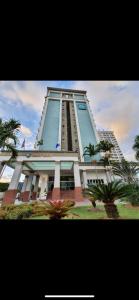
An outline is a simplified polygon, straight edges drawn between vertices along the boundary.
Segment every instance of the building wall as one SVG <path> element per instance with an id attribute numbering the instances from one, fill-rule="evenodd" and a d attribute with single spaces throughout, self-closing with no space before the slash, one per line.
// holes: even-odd
<path id="1" fill-rule="evenodd" d="M 66 108 L 66 101 L 62 101 L 62 116 L 61 131 L 61 150 L 63 151 L 67 151 L 68 149 L 67 134 L 67 123 Z"/>
<path id="2" fill-rule="evenodd" d="M 105 184 L 106 183 L 107 183 L 106 175 L 105 171 L 97 170 L 97 174 L 96 172 L 95 169 L 94 171 L 90 172 L 92 171 L 86 171 L 86 174 L 87 180 L 90 179 L 88 180 L 93 179 L 91 180 L 95 179 L 99 178 L 97 179 L 103 179 Z"/>
<path id="3" fill-rule="evenodd" d="M 59 133 L 59 128 L 60 110 L 60 100 L 53 100 L 49 99 L 48 101 L 48 105 L 44 123 L 43 131 L 42 133 L 43 145 L 40 146 L 40 150 L 56 150 L 56 144 L 58 143 Z"/>
<path id="4" fill-rule="evenodd" d="M 82 147 L 84 150 L 84 147 L 88 146 L 89 144 L 90 143 L 94 145 L 98 144 L 97 143 L 96 136 L 94 130 L 89 113 L 86 103 L 83 103 L 79 101 L 76 102 L 76 103 L 78 119 L 80 131 Z M 85 161 L 98 160 L 100 159 L 100 154 L 98 154 L 91 158 L 87 156 L 84 157 Z M 84 105 L 86 109 L 80 109 L 79 106 L 80 105 L 84 104 L 82 105 Z"/>
<path id="5" fill-rule="evenodd" d="M 123 153 L 122 152 L 117 141 L 113 131 L 98 131 L 98 133 L 100 140 L 106 140 L 112 143 L 115 147 L 111 152 L 111 160 L 120 161 L 123 159 L 124 159 Z"/>
<path id="6" fill-rule="evenodd" d="M 72 102 L 70 102 L 70 115 L 71 125 L 72 141 L 72 145 L 73 151 L 78 151 L 79 149 L 79 145 L 78 138 L 77 129 L 76 120 L 74 108 L 74 103 Z"/>

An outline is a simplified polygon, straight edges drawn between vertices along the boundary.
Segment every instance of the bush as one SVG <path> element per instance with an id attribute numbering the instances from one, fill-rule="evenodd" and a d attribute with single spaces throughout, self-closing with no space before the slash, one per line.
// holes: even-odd
<path id="1" fill-rule="evenodd" d="M 49 215 L 50 220 L 51 219 L 60 219 L 68 215 L 68 212 L 75 203 L 74 201 L 66 200 L 56 200 L 54 201 L 46 201 L 40 202 L 42 201 L 36 201 L 30 204 L 25 203 L 27 204 L 15 205 L 14 204 L 8 205 L 3 205 L 0 209 L 0 219 L 23 219 L 28 218 L 32 216 L 40 216 Z"/>
<path id="2" fill-rule="evenodd" d="M 4 192 L 7 191 L 8 187 L 9 187 L 9 183 L 2 183 L 1 181 L 0 186 L 0 192 Z"/>
<path id="3" fill-rule="evenodd" d="M 137 184 L 131 184 L 127 185 L 127 197 L 122 199 L 124 200 L 122 201 L 126 201 L 128 202 L 133 206 L 139 206 L 139 185 Z"/>
<path id="4" fill-rule="evenodd" d="M 30 217 L 32 213 L 32 209 L 30 205 L 27 204 L 19 205 L 18 206 L 13 204 L 11 205 L 5 205 L 0 208 L 0 219 L 19 219 L 28 218 Z"/>
<path id="5" fill-rule="evenodd" d="M 45 214 L 48 214 L 50 219 L 52 220 L 53 219 L 60 219 L 68 215 L 68 211 L 75 205 L 75 202 L 70 200 L 55 200 L 53 201 L 48 201 L 48 203 L 45 210 Z"/>

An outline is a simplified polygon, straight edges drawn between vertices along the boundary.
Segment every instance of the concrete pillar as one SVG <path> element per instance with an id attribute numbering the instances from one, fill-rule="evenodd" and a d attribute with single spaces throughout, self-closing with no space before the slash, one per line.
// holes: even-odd
<path id="1" fill-rule="evenodd" d="M 1 176 L 4 166 L 1 161 L 0 163 L 0 176 Z"/>
<path id="2" fill-rule="evenodd" d="M 83 178 L 83 186 L 84 188 L 88 188 L 87 180 L 87 176 L 86 171 L 84 171 L 82 172 Z"/>
<path id="3" fill-rule="evenodd" d="M 23 200 L 24 196 L 24 191 L 25 193 L 26 189 L 28 178 L 30 176 L 26 175 L 23 183 L 22 190 L 21 188 L 20 200 Z"/>
<path id="4" fill-rule="evenodd" d="M 81 185 L 80 174 L 78 162 L 74 162 L 74 182 L 75 186 L 74 193 L 75 201 L 83 201 L 82 189 Z"/>
<path id="5" fill-rule="evenodd" d="M 25 191 L 26 189 L 28 179 L 28 175 L 26 175 L 24 181 L 22 188 L 21 193 Z"/>
<path id="6" fill-rule="evenodd" d="M 22 169 L 23 167 L 21 162 L 17 162 L 16 165 L 11 181 L 9 186 L 8 191 L 6 191 L 4 196 L 3 203 L 4 204 L 10 204 L 15 202 L 17 191 L 19 181 L 22 171 Z"/>
<path id="7" fill-rule="evenodd" d="M 41 176 L 41 180 L 40 189 L 40 194 L 43 194 L 44 193 L 46 188 L 47 178 L 46 176 Z"/>
<path id="8" fill-rule="evenodd" d="M 22 194 L 22 198 L 23 202 L 28 202 L 30 198 L 31 192 L 32 182 L 33 178 L 33 174 L 30 174 L 27 179 L 26 187 L 24 192 Z"/>
<path id="9" fill-rule="evenodd" d="M 52 193 L 52 200 L 59 200 L 60 198 L 60 162 L 55 162 L 55 168 L 54 183 L 54 187 Z"/>
<path id="10" fill-rule="evenodd" d="M 40 177 L 38 174 L 38 176 L 34 176 L 35 178 L 34 189 L 32 193 L 32 200 L 36 200 L 37 196 L 38 189 L 39 185 L 39 181 Z"/>

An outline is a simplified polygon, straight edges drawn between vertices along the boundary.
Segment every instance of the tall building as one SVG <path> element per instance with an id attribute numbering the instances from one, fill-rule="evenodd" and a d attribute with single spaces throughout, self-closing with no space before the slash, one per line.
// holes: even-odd
<path id="1" fill-rule="evenodd" d="M 56 145 L 59 144 L 59 151 L 74 151 L 79 153 L 79 161 L 90 161 L 90 157 L 83 157 L 84 147 L 88 146 L 90 143 L 96 145 L 99 139 L 95 124 L 92 113 L 90 109 L 89 103 L 87 98 L 86 91 L 66 89 L 52 88 L 48 87 L 44 105 L 42 113 L 41 120 L 36 140 L 35 147 L 38 150 L 42 150 L 49 151 L 56 150 Z M 101 155 L 97 154 L 94 159 L 99 160 Z M 39 141 L 43 141 L 42 145 L 37 145 Z"/>
<path id="2" fill-rule="evenodd" d="M 103 140 L 107 140 L 108 141 L 114 145 L 114 147 L 111 152 L 111 160 L 114 161 L 121 162 L 122 159 L 124 159 L 124 156 L 119 146 L 113 131 L 108 131 L 102 130 L 104 131 L 98 131 L 98 134 L 101 141 Z"/>
<path id="3" fill-rule="evenodd" d="M 47 191 L 47 199 L 73 199 L 76 201 L 81 201 L 84 199 L 82 191 L 90 184 L 100 181 L 101 182 L 106 182 L 111 180 L 111 172 L 109 172 L 110 167 L 107 168 L 107 172 L 101 161 L 101 154 L 99 153 L 92 157 L 84 156 L 84 148 L 90 144 L 96 145 L 100 140 L 100 133 L 97 132 L 93 116 L 90 107 L 86 91 L 67 89 L 62 89 L 49 87 L 48 86 L 40 122 L 35 144 L 35 149 L 30 150 L 18 151 L 18 156 L 16 160 L 11 162 L 9 152 L 4 151 L 0 155 L 0 173 L 3 169 L 3 162 L 7 162 L 8 166 L 14 169 L 13 175 L 7 192 L 5 194 L 4 199 L 4 203 L 14 203 L 21 174 L 25 174 L 25 177 L 21 192 L 21 198 L 24 202 L 29 201 L 29 198 L 36 199 L 38 193 L 38 189 L 40 186 L 40 199 Z"/>

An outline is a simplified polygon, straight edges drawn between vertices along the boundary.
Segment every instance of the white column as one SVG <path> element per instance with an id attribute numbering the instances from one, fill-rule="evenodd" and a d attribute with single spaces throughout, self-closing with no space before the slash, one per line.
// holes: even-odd
<path id="1" fill-rule="evenodd" d="M 81 187 L 80 173 L 79 168 L 78 162 L 74 162 L 74 179 L 75 187 Z"/>
<path id="2" fill-rule="evenodd" d="M 83 171 L 83 182 L 84 188 L 87 188 L 88 187 L 87 180 L 87 176 L 86 171 Z"/>
<path id="3" fill-rule="evenodd" d="M 40 176 L 38 175 L 37 177 L 36 175 L 36 179 L 34 187 L 34 192 L 38 192 L 38 189 Z"/>
<path id="4" fill-rule="evenodd" d="M 41 187 L 40 194 L 41 196 L 44 192 L 46 188 L 47 182 L 47 176 L 41 176 Z"/>
<path id="5" fill-rule="evenodd" d="M 21 192 L 23 192 L 21 193 L 25 192 L 27 184 L 28 179 L 28 175 L 26 175 L 24 181 Z"/>
<path id="6" fill-rule="evenodd" d="M 28 178 L 26 187 L 26 191 L 31 191 L 32 182 L 33 178 L 33 174 L 29 175 Z"/>
<path id="7" fill-rule="evenodd" d="M 8 190 L 16 190 L 18 186 L 19 181 L 22 171 L 23 166 L 22 163 L 18 163 L 20 162 L 16 163 L 16 166 L 11 180 Z"/>
<path id="8" fill-rule="evenodd" d="M 55 162 L 55 168 L 54 183 L 54 188 L 60 188 L 60 162 Z"/>
<path id="9" fill-rule="evenodd" d="M 3 167 L 2 162 L 0 162 L 0 176 L 2 172 L 4 165 Z"/>

